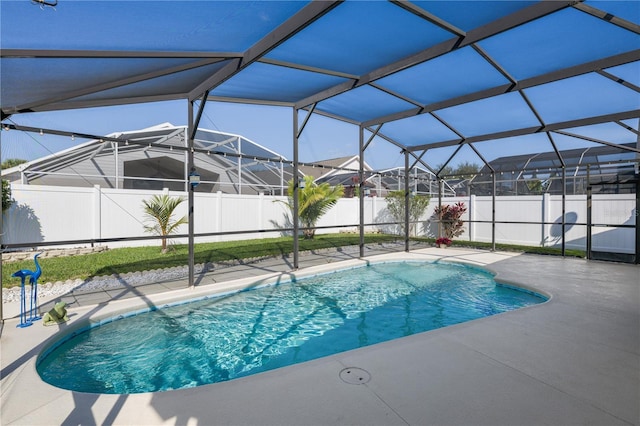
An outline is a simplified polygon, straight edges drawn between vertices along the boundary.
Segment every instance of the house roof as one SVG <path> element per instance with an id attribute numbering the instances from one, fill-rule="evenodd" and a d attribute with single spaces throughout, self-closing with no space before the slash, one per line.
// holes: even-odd
<path id="1" fill-rule="evenodd" d="M 175 126 L 170 123 L 163 123 L 144 129 L 113 133 L 102 139 L 91 140 L 78 145 L 44 157 L 30 161 L 2 171 L 2 177 L 16 176 L 21 173 L 28 173 L 34 175 L 53 173 L 88 159 L 106 155 L 115 155 L 115 145 L 118 145 L 118 152 L 122 153 L 152 149 L 157 145 L 179 149 L 184 149 L 186 126 Z M 223 161 L 230 169 L 237 168 L 237 159 L 240 158 L 246 170 L 251 170 L 256 166 L 254 158 L 270 159 L 274 162 L 287 161 L 286 158 L 250 140 L 239 135 L 205 129 L 199 129 L 193 144 L 200 149 L 222 154 L 219 161 Z M 274 174 L 270 172 L 264 175 Z M 199 153 L 204 156 L 207 154 Z"/>
<path id="2" fill-rule="evenodd" d="M 311 164 L 303 164 L 299 166 L 299 170 L 306 175 L 313 176 L 315 179 L 324 178 L 338 174 L 343 174 L 359 170 L 359 155 L 354 155 L 352 156 L 348 156 L 330 159 L 316 161 Z M 369 171 L 374 170 L 364 161 L 363 166 L 364 171 Z"/>
<path id="3" fill-rule="evenodd" d="M 515 172 L 519 174 L 537 172 L 555 174 L 560 174 L 563 164 L 569 171 L 570 175 L 587 174 L 587 166 L 597 165 L 599 167 L 590 167 L 589 173 L 593 175 L 604 173 L 610 174 L 616 172 L 623 174 L 634 174 L 633 163 L 635 158 L 633 152 L 622 152 L 614 147 L 608 146 L 591 146 L 589 147 L 560 151 L 563 162 L 560 162 L 556 153 L 552 151 L 540 153 L 501 157 L 490 162 L 491 168 L 497 172 Z M 489 167 L 485 166 L 480 173 L 490 173 Z M 633 149 L 634 144 L 624 144 Z"/>
<path id="4" fill-rule="evenodd" d="M 349 168 L 348 166 L 355 162 L 356 166 L 355 168 L 351 167 L 351 169 L 356 170 L 359 168 L 357 167 L 358 161 L 358 155 L 348 156 L 330 159 L 326 159 L 315 162 L 316 164 L 325 165 L 331 167 L 338 167 L 336 168 L 342 167 Z M 369 167 L 368 166 L 365 162 L 365 167 Z"/>
<path id="5" fill-rule="evenodd" d="M 353 123 L 365 129 L 365 138 L 375 135 L 412 153 L 417 159 L 423 151 L 446 147 L 470 147 L 482 158 L 474 144 L 544 133 L 546 147 L 566 138 L 613 145 L 637 154 L 640 107 L 640 9 L 638 2 L 620 1 L 312 1 L 216 1 L 198 2 L 168 1 L 149 3 L 59 0 L 55 12 L 23 0 L 1 2 L 0 57 L 0 107 L 3 119 L 13 114 L 180 99 L 196 102 L 203 99 L 289 106 Z M 637 145 L 625 148 L 589 129 L 604 124 L 620 126 Z M 539 152 L 537 140 L 530 148 Z M 108 28 L 96 22 L 109 22 Z"/>

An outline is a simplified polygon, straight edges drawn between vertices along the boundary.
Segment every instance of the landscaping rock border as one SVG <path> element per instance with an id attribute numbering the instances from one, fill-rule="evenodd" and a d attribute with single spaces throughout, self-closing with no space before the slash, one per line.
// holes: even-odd
<path id="1" fill-rule="evenodd" d="M 2 262 L 13 262 L 32 259 L 36 253 L 42 253 L 39 258 L 49 258 L 71 256 L 88 254 L 102 252 L 108 250 L 108 246 L 96 246 L 92 247 L 65 248 L 31 251 L 9 252 L 2 253 Z"/>
<path id="2" fill-rule="evenodd" d="M 92 292 L 119 289 L 158 282 L 182 279 L 188 277 L 188 265 L 145 271 L 140 271 L 106 276 L 94 277 L 84 280 L 79 279 L 38 284 L 38 297 L 48 297 L 68 294 L 74 292 Z M 245 264 L 253 264 L 275 258 L 275 256 L 268 256 L 230 261 L 195 265 L 195 274 L 201 274 L 227 267 Z M 304 252 L 300 252 L 300 256 L 311 254 L 324 254 L 337 252 L 350 253 L 357 253 L 360 249 L 356 246 L 346 246 L 348 247 L 320 249 Z M 19 285 L 8 289 L 3 289 L 2 296 L 3 303 L 19 302 L 21 289 Z M 26 284 L 25 288 L 30 292 L 30 286 Z M 289 254 L 283 257 L 288 258 Z M 382 246 L 388 245 L 383 243 Z"/>

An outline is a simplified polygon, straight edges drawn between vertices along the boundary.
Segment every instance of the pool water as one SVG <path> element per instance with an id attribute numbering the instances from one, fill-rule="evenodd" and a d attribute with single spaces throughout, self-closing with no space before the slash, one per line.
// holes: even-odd
<path id="1" fill-rule="evenodd" d="M 375 264 L 223 296 L 182 304 L 116 320 L 87 330 L 43 353 L 38 361 L 37 369 L 43 380 L 58 387 L 82 392 L 120 394 L 162 391 L 220 382 L 471 320 L 543 302 L 543 296 L 497 284 L 489 272 L 460 264 L 416 262 L 392 262 Z"/>

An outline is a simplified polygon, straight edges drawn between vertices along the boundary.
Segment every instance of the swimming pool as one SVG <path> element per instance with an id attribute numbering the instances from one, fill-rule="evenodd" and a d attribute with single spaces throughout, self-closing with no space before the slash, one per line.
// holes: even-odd
<path id="1" fill-rule="evenodd" d="M 70 338 L 62 339 L 41 354 L 36 368 L 44 381 L 61 388 L 83 392 L 119 394 L 163 391 L 225 381 L 405 336 L 471 320 L 543 302 L 546 298 L 536 293 L 496 284 L 491 273 L 481 269 L 460 264 L 417 262 L 387 262 L 320 275 L 291 282 L 176 305 L 111 321 L 87 329 Z"/>

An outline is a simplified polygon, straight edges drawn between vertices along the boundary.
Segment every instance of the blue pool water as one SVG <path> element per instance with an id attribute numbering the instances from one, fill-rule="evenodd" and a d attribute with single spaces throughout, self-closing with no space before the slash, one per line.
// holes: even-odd
<path id="1" fill-rule="evenodd" d="M 58 387 L 81 392 L 123 394 L 170 390 L 224 381 L 353 349 L 543 302 L 543 296 L 497 284 L 489 272 L 459 264 L 412 262 L 393 262 L 376 264 L 237 293 L 178 305 L 123 318 L 86 330 L 43 353 L 38 361 L 37 369 L 43 380 Z"/>

